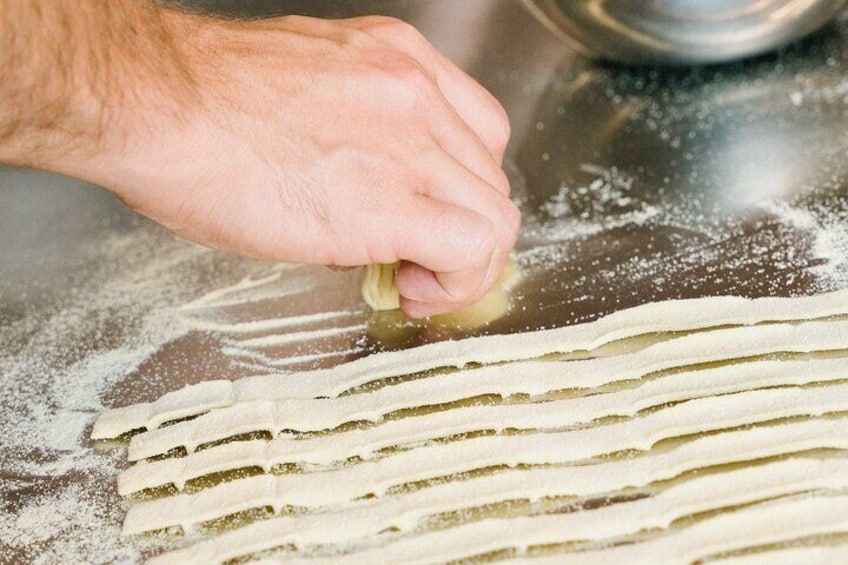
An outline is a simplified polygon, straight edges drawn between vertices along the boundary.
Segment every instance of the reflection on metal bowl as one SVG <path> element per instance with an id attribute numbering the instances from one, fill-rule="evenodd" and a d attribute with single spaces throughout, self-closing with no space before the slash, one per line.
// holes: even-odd
<path id="1" fill-rule="evenodd" d="M 593 57 L 617 62 L 637 64 L 705 64 L 722 62 L 764 53 L 808 34 L 823 26 L 846 4 L 845 0 L 690 0 L 523 0 L 532 12 L 556 34 L 583 53 Z"/>

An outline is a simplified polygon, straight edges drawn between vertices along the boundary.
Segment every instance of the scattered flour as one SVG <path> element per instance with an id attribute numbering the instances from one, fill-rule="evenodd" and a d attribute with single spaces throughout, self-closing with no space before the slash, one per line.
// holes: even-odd
<path id="1" fill-rule="evenodd" d="M 92 258 L 84 272 L 49 303 L 33 307 L 27 316 L 0 325 L 0 342 L 14 345 L 3 349 L 0 363 L 4 385 L 0 397 L 0 563 L 138 562 L 145 547 L 156 541 L 127 540 L 118 534 L 126 504 L 115 493 L 114 476 L 121 463 L 121 449 L 104 450 L 92 447 L 88 439 L 91 424 L 103 407 L 101 397 L 165 344 L 185 334 L 189 329 L 174 308 L 198 295 L 198 272 L 214 278 L 221 256 L 142 223 L 128 232 L 102 241 L 88 253 Z"/>
<path id="2" fill-rule="evenodd" d="M 834 281 L 842 282 L 848 275 L 848 214 L 842 214 L 837 210 L 830 210 L 826 212 L 824 218 L 820 218 L 813 211 L 793 206 L 784 202 L 769 202 L 762 205 L 763 210 L 774 215 L 783 223 L 794 227 L 809 234 L 813 241 L 812 246 L 812 255 L 819 263 L 808 269 L 819 276 L 825 288 L 839 286 L 830 284 Z"/>
<path id="3" fill-rule="evenodd" d="M 347 319 L 358 312 L 340 311 L 245 322 L 228 320 L 227 314 L 260 301 L 298 295 L 315 287 L 316 276 L 298 272 L 296 265 L 273 265 L 224 255 L 178 239 L 144 222 L 127 233 L 111 236 L 89 251 L 83 274 L 56 295 L 52 304 L 38 304 L 26 317 L 8 321 L 0 319 L 0 342 L 16 345 L 0 351 L 4 387 L 0 392 L 0 563 L 137 563 L 154 548 L 174 542 L 163 537 L 126 538 L 119 531 L 128 503 L 116 494 L 115 475 L 125 463 L 125 446 L 93 446 L 89 439 L 92 423 L 104 407 L 102 399 L 112 393 L 113 386 L 149 361 L 167 344 L 199 330 L 256 339 L 249 336 Z M 141 385 L 154 397 L 173 388 L 166 367 Z M 320 360 L 330 354 L 311 352 L 285 359 L 291 364 Z M 190 368 L 201 376 L 208 373 L 203 365 Z M 121 397 L 125 404 L 137 400 L 132 397 Z M 270 368 L 260 362 L 256 371 Z M 301 331 L 305 339 L 315 333 Z"/>

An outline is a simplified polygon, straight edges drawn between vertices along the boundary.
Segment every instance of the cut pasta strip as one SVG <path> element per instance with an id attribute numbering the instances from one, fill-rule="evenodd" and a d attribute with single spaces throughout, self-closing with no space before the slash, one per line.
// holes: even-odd
<path id="1" fill-rule="evenodd" d="M 344 326 L 338 326 L 313 330 L 307 330 L 247 338 L 239 340 L 231 340 L 231 345 L 236 348 L 260 348 L 269 347 L 336 336 L 363 330 L 367 328 L 367 324 L 362 323 Z"/>
<path id="2" fill-rule="evenodd" d="M 780 389 L 742 393 L 725 397 L 696 400 L 648 415 L 640 419 L 574 431 L 512 436 L 486 436 L 444 444 L 430 445 L 389 455 L 382 459 L 329 471 L 276 476 L 264 475 L 223 484 L 198 493 L 142 502 L 131 507 L 124 522 L 125 532 L 137 532 L 141 528 L 158 529 L 174 525 L 186 525 L 237 512 L 242 504 L 256 505 L 257 500 L 276 508 L 284 506 L 316 506 L 341 503 L 372 493 L 380 495 L 399 482 L 414 482 L 497 465 L 569 463 L 629 449 L 646 450 L 661 440 L 699 432 L 758 423 L 784 417 L 848 410 L 848 385 L 807 390 Z M 280 456 L 290 462 L 294 457 L 283 452 Z"/>
<path id="3" fill-rule="evenodd" d="M 840 563 L 848 563 L 848 544 L 833 546 L 819 546 L 797 547 L 760 552 L 710 561 L 710 565 L 796 565 L 800 564 L 807 565 L 832 565 Z"/>
<path id="4" fill-rule="evenodd" d="M 257 464 L 259 457 L 269 457 L 260 463 L 267 469 L 279 462 L 275 459 L 299 453 L 311 442 L 319 447 L 327 442 L 353 446 L 350 452 L 366 458 L 381 448 L 475 431 L 514 429 L 554 429 L 612 416 L 633 416 L 641 410 L 666 403 L 760 388 L 824 382 L 848 377 L 848 357 L 788 361 L 759 361 L 679 373 L 647 382 L 639 387 L 610 393 L 531 404 L 467 407 L 388 422 L 374 428 L 339 433 L 316 440 L 297 440 L 292 450 L 292 439 L 284 438 L 265 441 L 234 442 L 217 446 L 179 458 L 171 458 L 153 462 L 140 462 L 118 476 L 118 490 L 121 495 L 172 483 L 181 489 L 186 481 L 208 474 Z M 225 438 L 246 419 L 251 424 L 265 424 L 260 428 L 275 430 L 279 422 L 251 422 L 252 412 L 243 416 L 237 408 L 213 418 L 205 416 L 199 422 L 206 423 L 188 443 L 194 445 Z M 145 456 L 177 446 L 172 442 L 134 455 Z M 357 396 L 314 402 L 345 407 L 346 401 Z M 256 414 L 274 419 L 281 411 L 258 410 Z"/>
<path id="5" fill-rule="evenodd" d="M 304 430 L 328 429 L 353 420 L 379 420 L 387 409 L 437 404 L 484 394 L 508 395 L 521 393 L 533 395 L 571 388 L 589 388 L 624 380 L 639 378 L 658 371 L 699 363 L 782 352 L 806 352 L 844 349 L 848 344 L 848 321 L 820 321 L 801 323 L 725 329 L 690 335 L 656 344 L 634 353 L 610 357 L 560 362 L 521 362 L 487 367 L 410 381 L 372 393 L 332 399 L 257 400 L 239 403 L 229 408 L 217 410 L 200 418 L 138 435 L 130 441 L 129 458 L 135 460 L 166 452 L 175 447 L 184 447 L 190 452 L 203 443 L 244 433 L 265 430 L 276 436 L 283 429 Z M 269 390 L 266 398 L 274 398 Z"/>
<path id="6" fill-rule="evenodd" d="M 822 318 L 848 313 L 848 289 L 810 297 L 745 299 L 737 297 L 716 297 L 653 303 L 617 312 L 593 322 L 550 330 L 507 335 L 488 336 L 458 341 L 439 342 L 410 350 L 377 354 L 333 368 L 301 373 L 298 377 L 273 375 L 247 378 L 239 381 L 209 381 L 167 394 L 152 403 L 143 403 L 107 411 L 96 422 L 91 436 L 95 439 L 113 437 L 140 428 L 152 429 L 168 421 L 198 414 L 241 401 L 270 398 L 334 396 L 353 387 L 382 378 L 413 373 L 441 367 L 461 367 L 472 362 L 486 364 L 536 358 L 549 354 L 592 349 L 619 339 L 655 332 L 691 330 L 728 325 L 751 325 L 766 321 L 783 321 Z"/>
<path id="7" fill-rule="evenodd" d="M 665 564 L 684 565 L 720 553 L 764 545 L 786 542 L 805 537 L 848 532 L 848 495 L 842 494 L 831 496 L 801 497 L 764 503 L 714 517 L 682 529 L 676 533 L 645 542 L 585 552 L 552 555 L 532 561 L 533 565 L 584 565 L 588 563 L 600 565 L 618 565 L 622 563 L 661 565 Z"/>
<path id="8" fill-rule="evenodd" d="M 392 528 L 404 531 L 413 529 L 422 518 L 444 512 L 456 511 L 505 501 L 526 499 L 535 500 L 547 496 L 574 496 L 574 490 L 568 483 L 572 469 L 567 466 L 497 474 L 460 481 L 452 481 L 408 493 L 368 502 L 336 511 L 302 515 L 291 519 L 295 522 L 302 516 L 319 528 L 322 522 L 330 537 L 338 535 L 336 525 L 353 520 L 371 521 L 373 534 Z M 138 514 L 130 521 L 125 522 L 123 533 L 132 534 L 179 525 L 187 530 L 197 523 L 255 508 L 270 507 L 276 512 L 280 509 L 275 480 L 253 481 L 252 486 L 264 486 L 264 493 L 237 480 L 228 488 L 190 499 L 188 508 L 177 505 L 176 510 L 185 509 L 186 516 L 173 515 L 165 505 L 159 505 L 140 519 Z M 782 477 L 777 484 L 787 489 L 771 494 L 758 494 L 754 500 L 816 488 L 837 487 L 831 481 L 818 487 L 798 486 L 801 477 L 814 477 L 822 465 L 827 466 L 826 474 L 829 480 L 836 474 L 844 477 L 841 486 L 848 486 L 848 459 L 834 459 L 822 463 L 816 460 L 787 460 L 777 464 L 747 468 L 716 479 L 711 476 L 686 483 L 712 489 L 701 495 L 717 504 L 697 511 L 703 511 L 741 502 L 720 503 L 723 483 L 749 481 L 752 492 L 773 476 Z M 686 509 L 688 489 L 673 488 L 663 495 L 664 504 L 670 502 L 673 496 L 679 496 L 677 503 Z M 638 501 L 628 512 L 638 512 L 644 503 Z M 350 540 L 326 539 L 329 544 Z M 587 520 L 602 516 L 602 512 L 588 516 Z M 668 524 L 655 524 L 650 527 L 664 527 Z M 689 508 L 682 516 L 695 512 Z M 608 536 L 631 533 L 626 531 Z M 288 540 L 296 544 L 303 540 Z M 190 518 L 182 523 L 179 518 Z M 761 475 L 760 483 L 754 479 Z"/>
<path id="9" fill-rule="evenodd" d="M 276 330 L 293 327 L 300 327 L 320 322 L 356 316 L 361 311 L 353 310 L 337 310 L 339 311 L 319 312 L 312 314 L 300 315 L 242 322 L 213 321 L 214 320 L 184 316 L 183 323 L 202 331 L 214 331 L 222 333 L 237 335 Z"/>
<path id="10" fill-rule="evenodd" d="M 698 478 L 674 487 L 654 497 L 578 513 L 554 514 L 506 519 L 488 519 L 458 526 L 450 529 L 401 538 L 383 545 L 327 559 L 335 563 L 426 563 L 450 561 L 507 548 L 613 538 L 636 533 L 644 529 L 668 527 L 674 520 L 696 513 L 810 490 L 843 487 L 848 482 L 844 460 L 804 460 L 787 461 L 770 465 L 772 473 L 755 472 L 761 469 L 747 469 Z M 354 541 L 378 532 L 370 512 L 348 514 L 344 528 L 328 528 L 327 516 L 315 514 L 264 521 L 152 560 L 157 565 L 172 563 L 217 563 L 240 556 L 290 543 L 300 546 Z M 800 510 L 823 510 L 829 521 L 809 518 L 818 528 L 794 524 L 804 534 L 832 531 L 848 527 L 848 496 L 819 497 L 792 499 L 761 505 L 782 516 L 791 515 L 797 520 Z M 637 546 L 662 546 L 667 551 L 673 551 L 668 541 L 683 537 L 685 554 L 694 554 L 722 543 L 714 535 L 727 529 L 727 520 L 710 519 L 683 530 Z M 763 508 L 757 506 L 726 515 L 736 517 L 735 524 L 742 517 L 756 520 Z M 694 529 L 707 536 L 704 540 L 689 540 Z M 621 552 L 619 548 L 590 552 L 604 558 L 605 553 Z M 570 559 L 590 555 L 584 552 L 556 556 Z M 603 562 L 632 563 L 633 559 L 607 560 Z M 668 553 L 652 551 L 648 554 L 655 558 Z M 638 555 L 638 551 L 626 548 L 624 553 Z"/>

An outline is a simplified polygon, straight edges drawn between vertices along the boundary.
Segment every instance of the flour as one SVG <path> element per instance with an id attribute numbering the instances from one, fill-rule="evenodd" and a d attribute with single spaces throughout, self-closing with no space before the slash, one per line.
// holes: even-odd
<path id="1" fill-rule="evenodd" d="M 567 251 L 558 243 L 571 243 L 593 237 L 606 232 L 627 226 L 645 226 L 658 219 L 664 214 L 661 207 L 635 198 L 631 193 L 635 181 L 633 177 L 615 167 L 604 167 L 586 162 L 580 169 L 595 178 L 584 184 L 574 185 L 565 182 L 538 208 L 546 217 L 541 221 L 533 217 L 526 218 L 522 231 L 517 258 L 522 268 L 531 270 L 551 268 L 556 263 L 563 260 Z"/>
<path id="2" fill-rule="evenodd" d="M 768 202 L 761 206 L 763 210 L 776 216 L 780 222 L 794 227 L 806 234 L 812 239 L 811 257 L 816 263 L 808 269 L 819 277 L 819 289 L 825 290 L 844 286 L 848 279 L 848 212 L 835 209 L 818 210 L 814 211 L 796 207 L 784 202 Z"/>
<path id="3" fill-rule="evenodd" d="M 185 334 L 191 328 L 182 323 L 174 308 L 199 295 L 197 273 L 208 273 L 219 255 L 181 240 L 143 223 L 128 232 L 101 241 L 87 252 L 93 259 L 77 280 L 69 281 L 65 291 L 55 297 L 55 303 L 30 312 L 26 317 L 0 326 L 0 341 L 20 346 L 4 350 L 6 356 L 0 359 L 5 387 L 0 392 L 0 440 L 3 456 L 0 489 L 4 496 L 0 508 L 0 562 L 56 563 L 61 562 L 139 562 L 142 550 L 156 541 L 133 542 L 120 538 L 118 527 L 126 506 L 113 491 L 114 469 L 120 465 L 120 450 L 104 451 L 92 448 L 87 436 L 94 418 L 103 409 L 102 398 L 116 382 L 135 370 L 163 345 Z"/>

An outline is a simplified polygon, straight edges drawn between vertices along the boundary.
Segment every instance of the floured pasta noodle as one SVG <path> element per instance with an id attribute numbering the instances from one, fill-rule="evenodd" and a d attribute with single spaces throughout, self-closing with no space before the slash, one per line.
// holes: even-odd
<path id="1" fill-rule="evenodd" d="M 786 298 L 769 297 L 752 300 L 736 297 L 719 297 L 651 303 L 614 313 L 593 322 L 560 328 L 507 335 L 482 336 L 458 341 L 442 341 L 403 351 L 392 351 L 373 355 L 334 367 L 301 373 L 298 379 L 276 375 L 245 378 L 237 381 L 212 380 L 169 393 L 152 403 L 141 403 L 107 411 L 97 419 L 92 434 L 93 439 L 111 438 L 139 428 L 153 429 L 166 422 L 196 415 L 241 402 L 261 399 L 336 396 L 359 385 L 385 378 L 445 367 L 462 367 L 470 363 L 489 364 L 531 359 L 551 354 L 595 349 L 618 340 L 658 332 L 678 332 L 730 325 L 748 326 L 770 321 L 788 321 L 848 315 L 848 289 L 810 297 Z M 798 338 L 788 327 L 789 339 Z M 728 343 L 731 353 L 735 349 L 732 341 Z M 692 359 L 693 363 L 709 361 Z"/>
<path id="2" fill-rule="evenodd" d="M 518 394 L 538 395 L 566 389 L 586 389 L 642 377 L 656 372 L 739 357 L 749 357 L 777 353 L 818 351 L 825 352 L 843 348 L 848 338 L 848 320 L 840 320 L 718 329 L 668 340 L 628 354 L 562 362 L 526 361 L 434 375 L 425 380 L 411 380 L 365 395 L 346 395 L 331 403 L 315 398 L 285 398 L 275 401 L 270 393 L 265 400 L 244 400 L 196 419 L 149 431 L 132 438 L 130 445 L 130 459 L 154 456 L 179 446 L 191 451 L 201 444 L 227 438 L 219 435 L 229 428 L 234 435 L 263 429 L 274 435 L 282 430 L 316 431 L 334 427 L 356 420 L 378 421 L 389 408 L 401 409 L 436 403 L 447 403 L 476 396 L 495 394 L 503 397 Z"/>
<path id="3" fill-rule="evenodd" d="M 644 529 L 667 527 L 676 519 L 695 513 L 823 488 L 842 488 L 848 485 L 848 459 L 820 460 L 799 458 L 702 477 L 666 489 L 656 496 L 643 498 L 626 505 L 613 505 L 582 513 L 571 513 L 551 518 L 558 532 L 553 539 L 557 542 L 601 539 L 632 534 Z M 363 504 L 353 509 L 298 515 L 280 520 L 289 524 L 289 532 L 282 541 L 289 543 L 351 542 L 363 536 L 362 529 L 373 535 L 390 527 L 411 530 L 424 515 L 501 500 L 505 496 L 518 499 L 546 495 L 539 485 L 529 484 L 523 489 L 498 493 L 489 499 L 469 489 L 458 489 L 455 482 L 449 496 L 432 497 L 424 490 L 380 501 Z M 370 559 L 359 556 L 364 563 L 380 561 L 387 557 L 393 562 L 426 560 L 429 555 L 440 561 L 448 561 L 482 553 L 480 545 L 503 543 L 502 519 L 459 526 L 455 531 L 439 531 L 406 539 L 391 547 L 383 548 Z M 510 533 L 514 538 L 532 542 L 538 527 L 549 540 L 553 527 L 544 527 L 545 517 L 510 521 L 509 529 L 518 528 L 522 534 Z M 355 532 L 334 525 L 360 523 Z M 447 548 L 454 545 L 453 554 Z"/>
<path id="4" fill-rule="evenodd" d="M 217 472 L 255 465 L 268 469 L 277 464 L 328 457 L 330 461 L 344 459 L 352 454 L 368 458 L 381 448 L 475 431 L 514 429 L 554 429 L 613 416 L 635 415 L 643 409 L 671 402 L 770 386 L 798 385 L 844 379 L 848 358 L 840 357 L 820 363 L 786 363 L 785 367 L 766 361 L 722 367 L 698 372 L 685 372 L 647 383 L 641 387 L 610 393 L 532 404 L 511 404 L 487 407 L 468 407 L 398 420 L 390 420 L 383 425 L 334 435 L 294 441 L 284 436 L 271 441 L 239 442 L 210 447 L 183 458 L 140 463 L 121 474 L 118 483 L 119 493 L 124 494 L 171 483 L 181 488 L 185 481 L 199 477 L 211 466 Z M 235 413 L 229 422 L 221 420 L 223 431 L 219 435 L 207 429 L 209 442 L 223 440 L 241 419 L 241 414 Z M 173 449 L 173 443 L 147 450 L 145 455 L 152 456 Z M 661 425 L 671 425 L 666 418 L 673 412 L 662 412 Z M 716 406 L 715 402 L 705 399 L 705 406 Z M 692 413 L 695 405 L 690 405 L 683 409 Z M 625 432 L 632 433 L 635 428 L 626 426 Z M 722 408 L 729 409 L 729 403 L 721 403 Z M 768 393 L 764 398 L 776 398 Z M 801 399 L 793 394 L 793 401 Z M 803 411 L 800 406 L 790 408 Z M 580 437 L 581 433 L 570 435 Z"/>
<path id="5" fill-rule="evenodd" d="M 154 558 L 152 563 L 217 563 L 261 557 L 264 562 L 362 563 L 367 562 L 439 563 L 460 560 L 536 563 L 688 563 L 701 560 L 744 564 L 837 561 L 848 552 L 848 294 L 842 291 L 814 297 L 747 299 L 720 297 L 646 305 L 568 328 L 434 344 L 406 351 L 383 353 L 331 369 L 207 383 L 166 395 L 156 402 L 110 412 L 100 419 L 93 435 L 108 436 L 135 428 L 148 428 L 130 441 L 130 460 L 143 459 L 119 475 L 118 490 L 124 495 L 171 485 L 184 492 L 131 503 L 123 526 L 126 534 L 179 527 L 186 531 L 239 516 L 226 532 L 201 533 L 206 539 Z M 198 417 L 158 428 L 164 422 L 194 416 Z M 804 546 L 785 547 L 799 539 Z"/>
<path id="6" fill-rule="evenodd" d="M 747 553 L 718 559 L 712 562 L 715 565 L 796 565 L 800 564 L 809 565 L 831 565 L 839 563 L 848 563 L 848 544 L 837 546 L 807 546 L 773 549 L 752 553 Z"/>
<path id="7" fill-rule="evenodd" d="M 714 398 L 691 401 L 695 406 L 683 404 L 634 421 L 569 432 L 508 436 L 488 436 L 444 444 L 437 444 L 401 452 L 376 461 L 334 471 L 326 471 L 325 481 L 344 485 L 349 499 L 326 499 L 308 504 L 304 496 L 309 489 L 283 479 L 284 489 L 272 481 L 246 479 L 239 484 L 246 489 L 227 500 L 226 485 L 197 495 L 142 503 L 130 509 L 124 527 L 133 533 L 216 518 L 235 512 L 243 497 L 262 500 L 278 499 L 272 506 L 313 506 L 342 503 L 370 493 L 383 493 L 391 484 L 380 482 L 403 476 L 405 481 L 425 480 L 497 465 L 570 463 L 625 450 L 647 450 L 661 440 L 689 434 L 758 423 L 781 418 L 842 411 L 848 411 L 848 386 L 834 389 L 816 389 L 797 393 L 790 389 L 745 392 L 727 400 Z M 345 447 L 325 442 L 325 459 L 319 454 L 307 462 L 323 464 L 344 460 Z M 277 455 L 284 462 L 297 462 L 301 456 L 297 452 L 297 441 L 292 441 Z M 197 497 L 212 502 L 203 505 L 209 514 L 191 517 L 191 505 Z M 186 516 L 180 516 L 175 507 L 179 503 L 186 507 Z M 171 523 L 156 523 L 156 517 L 161 517 Z M 236 508 L 228 512 L 224 509 L 228 506 Z"/>
<path id="8" fill-rule="evenodd" d="M 562 362 L 538 361 L 489 366 L 404 382 L 367 394 L 346 395 L 330 402 L 326 399 L 271 399 L 240 402 L 192 420 L 153 430 L 134 437 L 130 444 L 130 459 L 148 458 L 181 446 L 192 452 L 200 445 L 241 433 L 262 430 L 275 435 L 283 430 L 318 431 L 357 421 L 378 421 L 391 409 L 399 410 L 427 405 L 448 403 L 489 394 L 496 394 L 502 397 L 519 394 L 535 396 L 566 389 L 589 389 L 690 365 L 778 353 L 818 351 L 825 352 L 843 348 L 848 340 L 848 320 L 807 322 L 795 325 L 771 325 L 721 329 L 671 339 L 628 354 Z M 837 376 L 842 374 L 842 363 L 836 362 Z M 728 368 L 718 373 L 725 373 L 738 368 Z M 740 371 L 751 376 L 743 366 Z"/>

